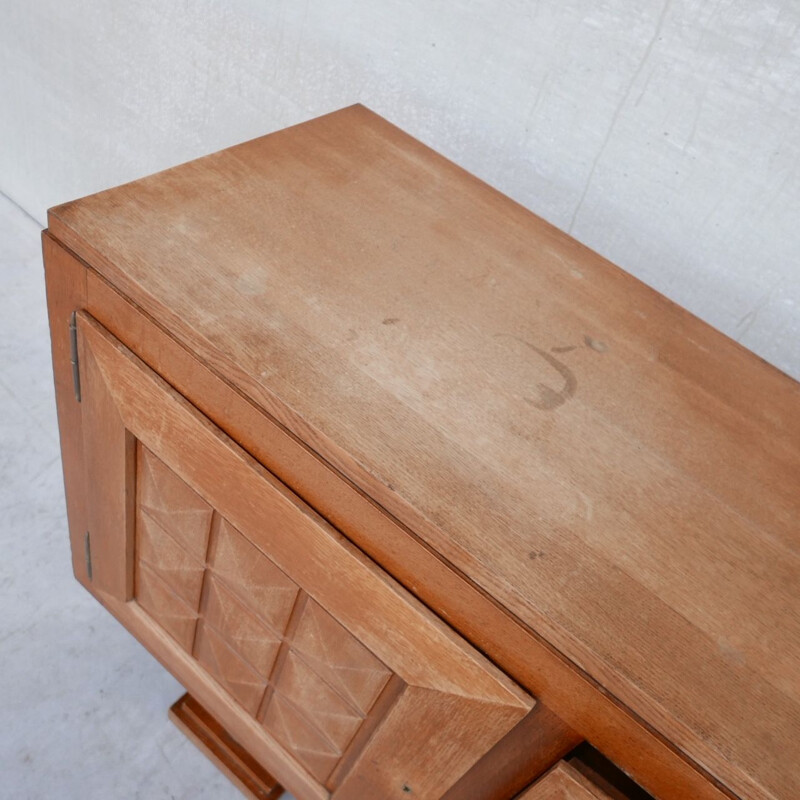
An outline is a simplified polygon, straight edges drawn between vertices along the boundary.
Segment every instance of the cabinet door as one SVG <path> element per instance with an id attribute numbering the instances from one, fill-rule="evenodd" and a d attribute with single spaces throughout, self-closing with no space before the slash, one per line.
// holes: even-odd
<path id="1" fill-rule="evenodd" d="M 530 711 L 534 701 L 237 445 L 88 315 L 77 315 L 83 395 L 82 409 L 89 512 L 87 551 L 91 559 L 92 586 L 97 595 L 260 760 L 299 797 L 356 800 L 439 797 Z"/>

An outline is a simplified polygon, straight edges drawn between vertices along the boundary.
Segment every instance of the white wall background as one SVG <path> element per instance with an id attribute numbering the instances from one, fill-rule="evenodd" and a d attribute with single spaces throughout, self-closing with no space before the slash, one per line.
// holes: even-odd
<path id="1" fill-rule="evenodd" d="M 341 0 L 184 0 L 0 0 L 0 189 L 42 224 L 47 207 L 355 102 L 364 103 L 685 306 L 786 371 L 800 378 L 800 0 Z"/>

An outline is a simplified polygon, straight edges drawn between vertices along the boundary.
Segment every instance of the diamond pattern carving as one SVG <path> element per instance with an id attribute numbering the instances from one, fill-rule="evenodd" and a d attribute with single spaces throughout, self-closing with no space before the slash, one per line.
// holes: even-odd
<path id="1" fill-rule="evenodd" d="M 379 660 L 314 601 L 309 600 L 304 609 L 292 643 L 293 648 L 302 655 L 307 664 L 335 690 L 362 712 L 367 712 L 392 674 Z"/>
<path id="2" fill-rule="evenodd" d="M 198 631 L 194 649 L 194 654 L 197 659 L 239 702 L 251 715 L 255 716 L 267 685 L 264 677 L 260 675 L 241 658 L 212 627 L 201 622 L 198 627 Z"/>
<path id="3" fill-rule="evenodd" d="M 205 561 L 213 509 L 201 497 L 170 469 L 147 449 L 140 446 L 138 461 L 139 472 L 138 489 L 139 494 L 138 501 L 139 510 L 156 521 L 179 542 L 186 551 L 201 563 Z"/>
<path id="4" fill-rule="evenodd" d="M 140 562 L 137 566 L 136 577 L 138 603 L 154 619 L 185 649 L 191 652 L 198 613 L 178 597 L 158 575 L 144 563 Z"/>
<path id="5" fill-rule="evenodd" d="M 323 783 L 329 776 L 343 754 L 324 735 L 288 702 L 276 693 L 272 697 L 266 711 L 264 725 L 275 738 L 280 743 L 302 763 L 316 779 Z"/>
<path id="6" fill-rule="evenodd" d="M 315 674 L 294 652 L 290 651 L 277 680 L 275 691 L 283 698 L 291 702 L 295 708 L 313 711 L 313 719 L 317 727 L 338 750 L 343 750 L 361 725 L 363 716 Z"/>
<path id="7" fill-rule="evenodd" d="M 146 514 L 142 514 L 139 521 L 138 540 L 139 560 L 158 574 L 160 578 L 194 610 L 199 606 L 205 564 L 190 555 L 156 522 Z"/>
<path id="8" fill-rule="evenodd" d="M 260 621 L 226 588 L 224 583 L 209 573 L 203 616 L 206 623 L 218 631 L 234 650 L 260 674 L 264 676 L 270 675 L 281 644 L 281 638 Z"/>
<path id="9" fill-rule="evenodd" d="M 251 542 L 151 452 L 139 446 L 136 527 L 136 599 L 140 606 L 205 668 L 218 683 L 321 783 L 328 779 L 369 714 L 374 703 L 393 673 Z"/>
<path id="10" fill-rule="evenodd" d="M 223 579 L 240 600 L 278 633 L 284 633 L 299 590 L 296 584 L 289 578 L 237 530 L 225 520 L 221 520 L 219 528 L 212 544 L 211 567 L 216 575 Z"/>

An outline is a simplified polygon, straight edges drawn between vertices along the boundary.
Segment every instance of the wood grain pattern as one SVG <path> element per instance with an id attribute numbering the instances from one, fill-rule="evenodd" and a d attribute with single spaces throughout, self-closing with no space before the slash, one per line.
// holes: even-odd
<path id="1" fill-rule="evenodd" d="M 169 717 L 173 722 L 240 790 L 248 800 L 277 800 L 283 793 L 283 789 L 271 775 L 259 765 L 255 759 L 205 710 L 195 698 L 185 694 L 170 707 Z"/>
<path id="2" fill-rule="evenodd" d="M 93 270 L 87 269 L 88 308 L 114 333 L 127 340 L 136 353 L 155 368 L 219 426 L 305 498 L 379 563 L 446 619 L 541 701 L 538 706 L 546 704 L 574 729 L 592 741 L 654 795 L 664 800 L 720 800 L 732 796 L 699 766 L 616 698 L 601 690 L 596 680 L 572 663 L 484 591 L 448 564 L 410 529 L 379 506 L 239 390 L 230 385 L 132 305 Z M 696 744 L 695 757 L 707 750 L 713 760 L 713 749 Z M 59 254 L 64 261 L 70 258 L 62 249 Z"/>
<path id="3" fill-rule="evenodd" d="M 518 800 L 610 800 L 608 795 L 590 782 L 568 764 L 564 762 L 560 762 L 545 776 L 538 781 L 529 789 L 520 795 Z"/>
<path id="4" fill-rule="evenodd" d="M 785 765 L 798 762 L 798 690 L 797 535 L 800 422 L 797 385 L 620 271 L 366 111 L 357 107 L 229 150 L 152 178 L 52 210 L 51 229 L 167 329 L 427 542 L 431 547 L 736 792 L 759 799 L 798 794 L 797 775 Z"/>
<path id="5" fill-rule="evenodd" d="M 80 314 L 78 326 L 83 345 L 100 367 L 124 428 L 208 503 L 225 522 L 212 523 L 207 569 L 229 584 L 243 575 L 248 597 L 259 594 L 263 575 L 269 584 L 278 573 L 312 598 L 301 605 L 297 624 L 287 626 L 285 645 L 294 648 L 293 637 L 299 637 L 298 659 L 309 653 L 313 664 L 302 663 L 307 679 L 317 663 L 338 685 L 300 691 L 291 653 L 284 659 L 264 716 L 265 726 L 320 782 L 328 777 L 356 729 L 347 729 L 342 717 L 358 721 L 362 712 L 341 695 L 336 706 L 332 695 L 342 685 L 359 704 L 371 702 L 350 687 L 345 677 L 351 663 L 357 681 L 375 695 L 388 674 L 381 660 L 403 681 L 404 687 L 332 796 L 355 797 L 359 787 L 369 787 L 366 796 L 403 797 L 405 784 L 411 780 L 419 797 L 434 800 L 511 728 L 531 707 L 533 701 L 354 549 L 340 535 L 212 425 L 128 351 L 87 316 Z M 217 632 L 201 619 L 193 651 L 199 662 L 253 716 L 266 684 Z M 317 720 L 314 708 L 304 709 L 298 704 L 326 696 L 326 706 Z M 404 734 L 409 741 L 387 753 L 387 745 Z M 383 622 L 389 618 L 395 625 L 388 636 Z M 120 501 L 107 513 L 122 514 Z M 376 614 L 363 615 L 363 608 L 373 609 Z M 383 675 L 378 682 L 369 673 Z"/>

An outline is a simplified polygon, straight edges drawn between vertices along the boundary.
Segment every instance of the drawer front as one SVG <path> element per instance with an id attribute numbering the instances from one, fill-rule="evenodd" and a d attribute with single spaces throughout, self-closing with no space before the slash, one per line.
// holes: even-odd
<path id="1" fill-rule="evenodd" d="M 556 766 L 519 796 L 516 800 L 613 800 L 609 795 L 565 762 L 559 762 Z"/>
<path id="2" fill-rule="evenodd" d="M 190 664 L 214 690 L 229 697 L 231 712 L 255 730 L 319 798 L 439 798 L 531 710 L 534 701 L 232 441 L 88 315 L 80 314 L 78 322 L 83 390 L 83 425 L 87 484 L 90 488 L 87 548 L 91 555 L 93 588 L 110 606 L 124 603 L 168 642 L 158 654 L 181 680 Z"/>

